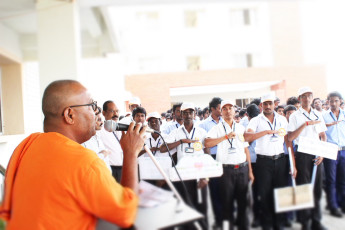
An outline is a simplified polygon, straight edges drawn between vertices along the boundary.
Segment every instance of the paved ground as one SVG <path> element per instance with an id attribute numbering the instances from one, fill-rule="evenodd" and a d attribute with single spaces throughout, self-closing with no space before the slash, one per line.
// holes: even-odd
<path id="1" fill-rule="evenodd" d="M 328 210 L 325 209 L 326 204 L 325 197 L 325 193 L 323 192 L 322 202 L 321 207 L 323 208 L 322 213 L 322 222 L 324 226 L 328 228 L 328 230 L 345 230 L 345 215 L 341 218 L 337 218 L 330 215 Z M 293 224 L 292 228 L 284 228 L 287 230 L 299 230 L 301 229 L 301 225 L 297 223 L 293 223 Z M 213 222 L 213 214 L 211 210 L 209 209 L 210 210 L 208 214 L 209 222 L 211 225 Z M 254 230 L 258 230 L 262 228 L 251 228 Z M 252 221 L 252 216 L 251 219 Z"/>

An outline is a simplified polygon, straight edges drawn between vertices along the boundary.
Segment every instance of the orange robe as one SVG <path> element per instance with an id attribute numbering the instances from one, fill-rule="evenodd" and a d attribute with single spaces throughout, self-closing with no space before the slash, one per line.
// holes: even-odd
<path id="1" fill-rule="evenodd" d="M 18 229 L 95 229 L 97 217 L 116 224 L 121 227 L 128 227 L 134 222 L 138 204 L 138 198 L 131 189 L 123 187 L 115 181 L 105 164 L 94 152 L 85 148 L 79 144 L 58 133 L 40 133 L 32 134 L 19 145 L 14 152 L 7 168 L 5 180 L 5 196 L 0 208 L 0 216 L 7 221 L 7 230 Z"/>

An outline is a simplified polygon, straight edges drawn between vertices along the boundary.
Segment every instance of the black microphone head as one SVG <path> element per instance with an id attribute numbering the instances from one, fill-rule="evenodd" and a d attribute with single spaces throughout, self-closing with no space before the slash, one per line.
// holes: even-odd
<path id="1" fill-rule="evenodd" d="M 116 122 L 112 120 L 108 120 L 104 121 L 104 129 L 109 132 L 111 132 L 116 131 L 117 127 L 118 126 Z"/>

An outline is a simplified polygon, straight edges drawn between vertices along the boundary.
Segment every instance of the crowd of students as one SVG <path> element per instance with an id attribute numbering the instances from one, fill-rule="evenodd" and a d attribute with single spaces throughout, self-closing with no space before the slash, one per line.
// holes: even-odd
<path id="1" fill-rule="evenodd" d="M 171 110 L 161 114 L 157 112 L 146 113 L 138 98 L 134 98 L 129 104 L 131 113 L 120 120 L 119 112 L 114 102 L 110 101 L 105 102 L 103 106 L 103 114 L 106 120 L 112 119 L 118 122 L 128 124 L 132 121 L 144 124 L 161 133 L 162 137 L 156 134 L 148 134 L 145 144 L 150 147 L 155 156 L 168 157 L 168 148 L 177 164 L 185 156 L 189 154 L 209 154 L 217 161 L 223 164 L 223 175 L 218 178 L 205 178 L 198 180 L 184 181 L 185 188 L 179 183 L 175 184 L 182 196 L 192 204 L 195 208 L 206 216 L 209 208 L 213 208 L 214 218 L 213 229 L 221 229 L 224 222 L 228 222 L 231 230 L 236 225 L 241 229 L 255 228 L 260 226 L 264 229 L 283 229 L 292 225 L 292 221 L 298 221 L 303 229 L 321 230 L 326 228 L 321 222 L 321 211 L 320 202 L 323 184 L 327 195 L 328 208 L 331 215 L 341 218 L 345 208 L 345 127 L 344 104 L 342 96 L 336 92 L 330 93 L 325 101 L 314 97 L 313 92 L 309 87 L 301 87 L 298 92 L 297 97 L 290 97 L 284 105 L 274 94 L 270 93 L 253 100 L 244 108 L 240 108 L 234 101 L 215 97 L 209 102 L 209 106 L 201 110 L 195 107 L 193 103 L 186 102 L 174 104 Z M 314 186 L 314 193 L 315 205 L 313 209 L 306 209 L 295 212 L 275 214 L 273 194 L 274 189 L 291 185 L 290 166 L 288 155 L 288 148 L 292 149 L 293 175 L 298 185 L 311 183 L 313 166 L 317 165 L 316 178 Z M 109 133 L 99 126 L 99 137 L 104 143 L 103 149 L 94 149 L 103 159 L 108 157 L 107 163 L 118 181 L 121 177 L 121 149 L 118 143 L 122 133 L 117 132 Z M 331 160 L 298 151 L 299 137 L 306 137 L 318 140 L 330 142 L 339 146 L 338 160 Z M 250 224 L 248 216 L 249 205 L 247 195 L 250 185 L 248 181 L 252 182 L 254 204 L 251 210 L 254 217 Z M 202 229 L 207 229 L 208 223 L 206 218 L 200 222 Z M 209 190 L 212 207 L 207 207 L 207 194 Z M 156 185 L 164 187 L 164 181 L 149 181 Z M 193 225 L 186 225 L 179 227 L 183 229 L 192 229 Z M 145 158 L 145 149 L 138 155 Z M 163 144 L 162 136 L 167 143 L 167 147 Z M 105 150 L 110 150 L 108 154 L 100 153 Z"/>

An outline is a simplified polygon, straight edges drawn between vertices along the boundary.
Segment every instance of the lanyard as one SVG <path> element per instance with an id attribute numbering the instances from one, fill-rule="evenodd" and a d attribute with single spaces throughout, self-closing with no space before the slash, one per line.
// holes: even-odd
<path id="1" fill-rule="evenodd" d="M 223 121 L 222 123 L 223 127 L 225 131 L 225 135 L 227 135 L 226 127 L 225 126 Z M 228 138 L 227 140 L 229 141 L 231 148 L 232 148 L 233 139 L 231 139 L 231 142 Z M 233 120 L 233 132 L 235 132 L 235 126 L 236 128 L 235 123 Z"/>
<path id="2" fill-rule="evenodd" d="M 185 135 L 186 135 L 186 139 L 189 139 L 187 134 L 184 128 L 184 126 L 182 129 Z M 193 132 L 191 138 L 191 140 L 193 140 L 194 132 L 195 132 L 195 128 L 193 128 Z M 191 143 L 188 143 L 189 147 L 191 146 Z"/>
<path id="3" fill-rule="evenodd" d="M 178 124 L 175 124 L 176 128 L 180 127 L 178 125 Z"/>
<path id="4" fill-rule="evenodd" d="M 157 149 L 160 143 L 160 138 L 158 138 L 158 142 L 156 146 L 156 149 Z M 151 138 L 149 138 L 150 144 L 150 148 L 152 148 Z M 156 154 L 157 150 L 154 150 L 156 151 L 152 152 L 154 156 Z"/>
<path id="5" fill-rule="evenodd" d="M 113 133 L 118 142 L 120 143 L 120 141 L 116 134 L 115 133 L 114 131 Z"/>
<path id="6" fill-rule="evenodd" d="M 311 121 L 313 120 L 309 117 L 303 112 L 303 114 L 305 117 Z M 316 117 L 317 119 L 315 120 L 319 120 L 319 118 L 314 111 L 312 111 Z"/>
<path id="7" fill-rule="evenodd" d="M 273 128 L 271 124 L 268 120 L 267 122 L 269 125 L 271 130 L 276 130 L 276 120 L 274 117 L 274 126 Z M 272 135 L 275 136 L 275 134 Z"/>

